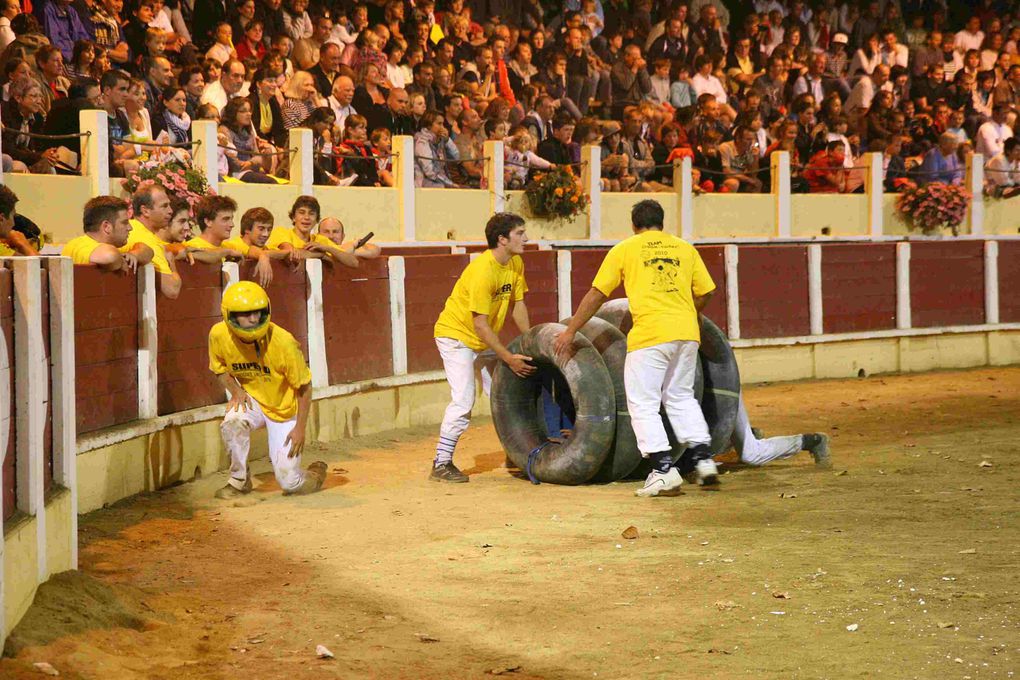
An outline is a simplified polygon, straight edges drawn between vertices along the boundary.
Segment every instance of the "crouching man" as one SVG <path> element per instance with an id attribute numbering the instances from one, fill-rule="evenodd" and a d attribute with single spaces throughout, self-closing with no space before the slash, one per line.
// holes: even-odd
<path id="1" fill-rule="evenodd" d="M 214 325 L 209 334 L 210 369 L 231 396 L 220 432 L 231 459 L 229 483 L 215 494 L 218 499 L 237 498 L 251 491 L 252 485 L 248 467 L 251 431 L 267 427 L 269 455 L 276 479 L 285 494 L 311 493 L 320 489 L 326 475 L 326 464 L 318 460 L 302 471 L 300 464 L 311 400 L 311 375 L 298 343 L 288 331 L 270 322 L 270 301 L 265 291 L 253 282 L 243 281 L 230 285 L 224 293 L 221 304 L 223 321 Z"/>

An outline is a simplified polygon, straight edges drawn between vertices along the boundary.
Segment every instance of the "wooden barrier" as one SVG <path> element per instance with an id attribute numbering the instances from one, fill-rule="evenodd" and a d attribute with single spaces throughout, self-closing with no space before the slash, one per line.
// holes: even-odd
<path id="1" fill-rule="evenodd" d="M 137 277 L 105 272 L 93 266 L 79 265 L 74 268 L 75 315 L 76 415 L 76 432 L 80 434 L 131 421 L 138 417 L 137 365 L 138 361 L 138 304 Z"/>
<path id="2" fill-rule="evenodd" d="M 408 369 L 410 373 L 442 369 L 442 364 L 434 340 L 434 326 L 457 279 L 470 260 L 468 254 L 407 257 L 405 261 L 405 298 Z"/>
<path id="3" fill-rule="evenodd" d="M 340 265 L 324 265 L 323 270 L 322 291 L 326 354 L 329 384 L 339 384 L 392 375 L 392 344 L 390 311 L 388 306 L 389 292 L 389 272 L 386 258 L 361 261 L 359 268 L 354 269 Z"/>
<path id="4" fill-rule="evenodd" d="M 807 248 L 803 246 L 744 246 L 740 247 L 738 270 L 741 338 L 758 338 L 804 336 L 810 333 Z"/>
<path id="5" fill-rule="evenodd" d="M 16 421 L 14 411 L 15 379 L 14 318 L 13 289 L 13 276 L 11 270 L 0 266 L 0 324 L 6 348 L 6 362 L 0 362 L 0 375 L 9 381 L 9 386 L 7 403 L 0 405 L 0 427 L 6 428 L 6 451 L 3 451 L 3 464 L 0 473 L 3 490 L 2 518 L 5 523 L 14 515 L 17 505 L 16 466 Z"/>
<path id="6" fill-rule="evenodd" d="M 451 246 L 447 245 L 437 245 L 433 246 L 387 246 L 382 249 L 382 256 L 412 256 L 435 255 L 447 255 L 452 253 Z"/>
<path id="7" fill-rule="evenodd" d="M 191 265 L 184 264 L 180 267 L 182 290 L 177 300 L 170 300 L 161 294 L 157 294 L 156 311 L 158 333 L 157 402 L 159 416 L 226 401 L 224 392 L 209 369 L 208 346 L 208 333 L 212 326 L 221 320 L 220 303 L 223 285 L 220 265 L 197 264 Z"/>
<path id="8" fill-rule="evenodd" d="M 725 246 L 702 246 L 697 248 L 716 287 L 714 294 L 704 312 L 724 333 L 728 333 L 726 272 L 725 259 Z"/>
<path id="9" fill-rule="evenodd" d="M 1020 241 L 1000 241 L 998 245 L 998 281 L 999 321 L 1003 323 L 1020 322 L 1020 267 Z"/>
<path id="10" fill-rule="evenodd" d="M 896 327 L 896 257 L 895 244 L 830 244 L 822 246 L 822 285 L 825 333 L 859 332 L 892 329 Z"/>
<path id="11" fill-rule="evenodd" d="M 975 324 L 984 323 L 984 258 L 983 243 L 979 241 L 947 242 L 919 242 L 911 244 L 910 274 L 911 307 L 912 325 L 917 328 Z"/>
<path id="12" fill-rule="evenodd" d="M 288 330 L 299 343 L 306 358 L 308 357 L 307 306 L 308 283 L 303 264 L 296 269 L 278 260 L 273 260 L 273 282 L 265 289 L 271 301 L 272 322 Z M 255 262 L 246 259 L 239 267 L 241 280 L 257 280 L 255 273 Z M 217 298 L 217 318 L 222 319 L 219 309 L 219 298 Z"/>

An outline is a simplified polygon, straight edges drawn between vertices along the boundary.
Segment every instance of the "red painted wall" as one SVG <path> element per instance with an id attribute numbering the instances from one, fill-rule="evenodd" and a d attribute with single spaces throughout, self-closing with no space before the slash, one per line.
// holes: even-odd
<path id="1" fill-rule="evenodd" d="M 14 515 L 17 501 L 16 492 L 16 426 L 14 409 L 12 403 L 0 405 L 3 408 L 10 408 L 9 429 L 7 435 L 7 446 L 0 475 L 3 486 L 2 520 L 6 521 Z M 0 267 L 0 325 L 3 331 L 8 359 L 11 369 L 9 391 L 13 401 L 15 385 L 14 326 L 13 291 L 13 276 L 11 270 Z"/>
<path id="2" fill-rule="evenodd" d="M 808 286 L 807 250 L 805 246 L 742 246 L 739 250 L 738 276 L 741 338 L 763 338 L 808 335 L 810 330 Z"/>
<path id="3" fill-rule="evenodd" d="M 586 293 L 591 289 L 594 278 L 608 250 L 609 249 L 579 249 L 571 250 L 571 313 L 576 310 Z M 625 297 L 624 289 L 622 285 L 610 296 L 610 300 Z"/>
<path id="4" fill-rule="evenodd" d="M 388 246 L 382 249 L 382 256 L 411 256 L 434 255 L 446 255 L 451 254 L 451 250 L 450 246 Z"/>
<path id="5" fill-rule="evenodd" d="M 468 254 L 409 257 L 405 259 L 405 305 L 407 336 L 408 368 L 409 373 L 442 369 L 442 363 L 434 341 L 433 331 L 435 323 L 458 278 L 470 260 Z"/>
<path id="6" fill-rule="evenodd" d="M 998 245 L 999 250 L 998 259 L 1000 321 L 1004 323 L 1011 322 L 1020 322 L 1020 241 L 1000 241 Z"/>
<path id="7" fill-rule="evenodd" d="M 911 244 L 910 275 L 912 322 L 913 327 L 933 327 L 984 323 L 984 247 L 982 241 L 948 241 L 944 242 L 916 242 Z"/>
<path id="8" fill-rule="evenodd" d="M 220 264 L 197 264 L 193 265 L 184 264 L 179 267 L 182 280 L 182 290 L 177 300 L 171 300 L 157 292 L 156 307 L 158 334 L 158 358 L 157 397 L 158 413 L 162 415 L 213 404 L 226 402 L 224 392 L 208 368 L 208 334 L 213 325 L 221 320 L 220 304 L 222 285 L 222 274 Z"/>
<path id="9" fill-rule="evenodd" d="M 725 246 L 701 246 L 696 248 L 701 256 L 704 263 L 716 286 L 714 294 L 704 312 L 724 333 L 728 333 L 727 308 L 727 299 L 725 257 Z"/>
<path id="10" fill-rule="evenodd" d="M 822 246 L 822 288 L 824 333 L 862 332 L 895 328 L 897 299 L 896 284 L 896 244 L 827 244 Z"/>
<path id="11" fill-rule="evenodd" d="M 392 341 L 389 302 L 389 276 L 387 258 L 364 260 L 356 270 L 341 265 L 323 267 L 323 299 L 326 352 L 330 384 L 338 384 L 392 375 Z"/>
<path id="12" fill-rule="evenodd" d="M 105 272 L 93 266 L 78 265 L 74 269 L 75 346 L 76 376 L 76 409 L 77 433 L 80 434 L 131 421 L 138 417 L 137 370 L 138 312 L 137 277 Z"/>

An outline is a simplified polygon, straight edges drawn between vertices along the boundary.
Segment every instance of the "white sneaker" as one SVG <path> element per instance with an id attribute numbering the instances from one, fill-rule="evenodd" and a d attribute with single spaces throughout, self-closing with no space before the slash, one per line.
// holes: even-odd
<path id="1" fill-rule="evenodd" d="M 705 486 L 716 486 L 719 484 L 718 475 L 718 470 L 714 460 L 709 458 L 698 461 L 696 465 L 696 471 L 698 478 L 698 484 Z"/>
<path id="2" fill-rule="evenodd" d="M 668 472 L 664 473 L 653 471 L 649 474 L 643 487 L 635 491 L 635 495 L 641 497 L 651 497 L 661 495 L 674 495 L 681 486 L 683 482 L 682 478 L 679 472 L 675 467 L 671 467 Z"/>

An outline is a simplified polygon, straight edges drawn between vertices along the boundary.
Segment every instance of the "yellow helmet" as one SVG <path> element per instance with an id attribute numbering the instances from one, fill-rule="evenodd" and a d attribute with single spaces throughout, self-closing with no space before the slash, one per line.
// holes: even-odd
<path id="1" fill-rule="evenodd" d="M 265 336 L 268 330 L 271 316 L 271 307 L 269 297 L 262 287 L 252 281 L 240 281 L 231 285 L 224 291 L 221 303 L 221 310 L 224 321 L 231 332 L 242 341 L 249 342 L 256 342 Z M 261 318 L 256 326 L 248 328 L 241 327 L 234 318 L 234 314 L 254 311 L 262 311 Z"/>

